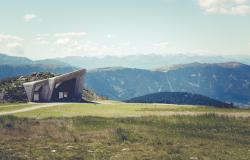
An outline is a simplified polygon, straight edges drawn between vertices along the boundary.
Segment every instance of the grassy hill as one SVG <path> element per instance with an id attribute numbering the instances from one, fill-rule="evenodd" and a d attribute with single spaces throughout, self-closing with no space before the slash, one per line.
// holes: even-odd
<path id="1" fill-rule="evenodd" d="M 133 103 L 158 103 L 173 104 L 200 105 L 211 106 L 215 107 L 228 108 L 232 108 L 234 104 L 230 104 L 219 101 L 202 95 L 195 94 L 184 92 L 160 92 L 158 93 L 154 93 L 138 97 L 136 97 L 126 101 L 126 102 Z"/>
<path id="2" fill-rule="evenodd" d="M 1 159 L 84 159 L 88 160 L 93 159 L 124 159 L 128 160 L 137 159 L 170 159 L 174 160 L 183 159 L 190 159 L 194 160 L 201 159 L 224 159 L 229 160 L 242 159 L 248 160 L 250 157 L 250 126 L 249 122 L 250 110 L 244 109 L 228 109 L 188 106 L 141 104 L 129 104 L 116 102 L 104 101 L 100 104 L 64 104 L 53 106 L 22 112 L 7 116 L 0 116 L 0 155 Z M 0 108 L 6 108 L 16 110 L 19 105 L 20 109 L 37 107 L 37 104 L 27 106 L 24 104 L 6 104 L 0 106 Z M 4 112 L 0 110 L 0 114 Z"/>

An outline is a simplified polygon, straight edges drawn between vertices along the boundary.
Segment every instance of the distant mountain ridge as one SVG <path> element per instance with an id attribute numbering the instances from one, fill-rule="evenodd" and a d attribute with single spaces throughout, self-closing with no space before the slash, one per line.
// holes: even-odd
<path id="1" fill-rule="evenodd" d="M 250 56 L 205 56 L 197 55 L 173 54 L 160 55 L 156 54 L 150 54 L 142 55 L 144 54 L 133 55 L 129 55 L 120 57 L 114 56 L 95 57 L 85 56 L 69 56 L 61 58 L 56 58 L 37 60 L 33 60 L 23 57 L 9 56 L 5 54 L 0 54 L 0 64 L 14 65 L 35 64 L 47 64 L 61 66 L 73 66 L 79 68 L 93 69 L 98 68 L 115 67 L 119 66 L 124 67 L 144 69 L 150 69 L 159 68 L 163 66 L 170 65 L 187 64 L 195 62 L 202 63 L 222 63 L 234 61 L 250 65 Z"/>
<path id="2" fill-rule="evenodd" d="M 68 66 L 59 66 L 35 64 L 31 64 L 29 65 L 21 65 L 17 66 L 9 65 L 0 65 L 0 80 L 5 78 L 10 77 L 22 76 L 29 75 L 35 72 L 49 72 L 57 74 L 61 74 L 74 71 L 76 68 Z"/>
<path id="3" fill-rule="evenodd" d="M 189 93 L 185 92 L 161 92 L 157 93 L 154 93 L 138 97 L 133 98 L 129 100 L 124 101 L 130 103 L 155 103 L 172 104 L 191 105 L 200 105 L 217 107 L 224 108 L 231 108 L 234 106 L 231 104 L 226 103 L 207 97 L 202 95 Z"/>
<path id="4" fill-rule="evenodd" d="M 158 68 L 162 66 L 169 65 L 184 64 L 196 62 L 203 63 L 223 63 L 233 61 L 241 62 L 242 63 L 249 64 L 250 66 L 250 56 L 202 56 L 196 55 L 190 56 L 183 54 L 166 54 L 166 55 L 148 54 L 146 55 L 140 54 L 136 55 L 131 55 L 119 57 L 115 56 L 94 57 L 82 56 L 71 56 L 60 58 L 51 59 L 66 63 L 76 67 L 80 67 L 90 69 L 100 68 L 113 67 L 121 66 L 121 67 L 145 69 L 149 69 Z"/>
<path id="5" fill-rule="evenodd" d="M 60 74 L 70 72 L 77 69 L 77 68 L 63 62 L 55 60 L 42 60 L 34 61 L 30 59 L 23 57 L 14 56 L 10 56 L 5 54 L 1 54 L 0 52 L 0 79 L 1 79 L 9 77 L 13 77 L 17 76 L 28 75 L 34 72 L 51 72 L 56 74 Z"/>
<path id="6" fill-rule="evenodd" d="M 52 66 L 72 66 L 68 64 L 61 61 L 59 61 L 55 59 L 36 60 L 36 61 L 30 59 L 25 57 L 11 56 L 1 53 L 0 54 L 0 65 L 10 65 L 14 66 L 29 65 L 41 65 L 39 64 L 46 66 L 44 65 L 49 66 L 49 65 Z"/>
<path id="7" fill-rule="evenodd" d="M 216 66 L 224 68 L 237 68 L 246 66 L 248 65 L 239 62 L 235 62 L 231 61 L 233 62 L 217 63 L 203 63 L 195 62 L 186 64 L 182 64 L 170 65 L 165 66 L 154 69 L 156 71 L 166 72 L 171 70 L 175 70 L 183 68 L 194 67 L 207 67 Z"/>
<path id="8" fill-rule="evenodd" d="M 0 53 L 0 64 L 3 65 L 18 65 L 29 64 L 33 64 L 33 61 L 27 58 L 23 57 L 11 56 L 4 54 Z"/>

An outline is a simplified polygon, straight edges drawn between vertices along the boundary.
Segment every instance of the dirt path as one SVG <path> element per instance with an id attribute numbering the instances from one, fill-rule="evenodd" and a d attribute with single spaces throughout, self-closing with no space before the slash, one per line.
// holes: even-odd
<path id="1" fill-rule="evenodd" d="M 26 104 L 16 104 L 4 105 L 0 106 L 0 108 L 4 108 L 8 107 L 19 106 L 27 105 L 29 103 L 24 103 Z"/>
<path id="2" fill-rule="evenodd" d="M 47 103 L 45 104 L 37 104 L 37 106 L 30 107 L 16 110 L 3 112 L 0 112 L 0 116 L 3 115 L 7 115 L 17 113 L 30 111 L 42 108 L 51 107 L 59 105 L 63 105 L 63 103 Z"/>

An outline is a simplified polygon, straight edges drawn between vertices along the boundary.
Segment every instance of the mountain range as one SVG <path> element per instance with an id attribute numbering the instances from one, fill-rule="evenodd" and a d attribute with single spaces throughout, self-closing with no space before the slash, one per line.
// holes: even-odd
<path id="1" fill-rule="evenodd" d="M 196 55 L 174 54 L 160 55 L 154 54 L 150 54 L 144 55 L 140 54 L 136 55 L 130 55 L 121 57 L 113 56 L 96 57 L 86 56 L 69 56 L 61 58 L 46 59 L 38 60 L 33 60 L 23 57 L 8 56 L 8 55 L 0 53 L 0 64 L 3 65 L 5 64 L 10 65 L 14 65 L 37 64 L 44 64 L 58 66 L 72 66 L 82 68 L 91 69 L 111 67 L 125 67 L 129 68 L 148 69 L 158 68 L 167 65 L 171 65 L 184 64 L 196 62 L 203 63 L 223 63 L 232 61 L 236 61 L 242 63 L 250 65 L 250 56 L 206 56 Z"/>
<path id="2" fill-rule="evenodd" d="M 51 60 L 55 60 L 69 64 L 76 67 L 80 67 L 90 69 L 100 68 L 113 67 L 125 67 L 143 69 L 149 69 L 156 68 L 167 65 L 181 64 L 194 63 L 192 62 L 207 63 L 223 63 L 231 61 L 236 61 L 242 63 L 249 64 L 250 66 L 250 56 L 202 56 L 196 55 L 190 56 L 183 54 L 173 54 L 163 55 L 151 54 L 143 55 L 137 54 L 139 55 L 130 55 L 121 57 L 113 56 L 95 57 L 91 57 L 71 56 L 62 58 L 50 59 Z"/>
<path id="3" fill-rule="evenodd" d="M 172 57 L 158 60 L 153 58 L 152 54 L 151 60 L 154 61 L 154 65 L 158 61 L 160 66 L 147 64 L 154 67 L 150 69 L 127 68 L 125 67 L 110 67 L 95 69 L 89 69 L 85 81 L 88 88 L 94 91 L 99 95 L 107 97 L 111 99 L 120 100 L 125 100 L 152 93 L 163 92 L 189 92 L 206 96 L 222 101 L 231 102 L 242 105 L 243 104 L 250 104 L 250 67 L 249 65 L 237 62 L 210 63 L 195 63 L 181 64 L 165 63 L 162 65 L 164 61 L 170 61 Z M 68 62 L 57 59 L 53 59 L 34 61 L 27 58 L 19 57 L 13 57 L 1 54 L 0 55 L 0 79 L 20 75 L 27 75 L 36 72 L 51 72 L 58 74 L 69 72 L 77 69 L 80 64 L 72 65 Z M 84 61 L 81 64 L 82 66 L 92 63 L 90 59 L 88 63 Z M 110 66 L 114 66 L 115 63 L 110 62 Z M 133 66 L 134 62 L 131 62 L 131 67 Z M 137 59 L 138 63 L 142 62 L 138 59 Z M 79 63 L 82 61 L 79 58 Z M 93 66 L 95 63 L 93 59 Z"/>
<path id="4" fill-rule="evenodd" d="M 0 79 L 2 79 L 8 77 L 13 77 L 17 76 L 28 75 L 34 72 L 52 72 L 58 74 L 67 73 L 65 72 L 70 72 L 77 69 L 77 68 L 60 61 L 54 60 L 44 60 L 34 61 L 30 59 L 23 57 L 9 56 L 4 54 L 0 54 Z"/>
<path id="5" fill-rule="evenodd" d="M 1 53 L 0 54 L 0 65 L 10 65 L 14 66 L 29 65 L 40 65 L 42 64 L 44 66 L 48 65 L 56 67 L 54 66 L 70 66 L 70 65 L 61 61 L 59 61 L 55 59 L 36 60 L 32 60 L 28 58 L 25 57 L 11 56 Z"/>
<path id="6" fill-rule="evenodd" d="M 106 68 L 89 71 L 86 81 L 88 87 L 94 90 L 101 95 L 106 96 L 112 99 L 124 100 L 152 93 L 167 91 L 174 92 L 189 92 L 204 95 L 219 100 L 229 102 L 248 104 L 250 103 L 250 66 L 235 62 L 228 62 L 226 63 L 206 64 L 198 63 L 186 64 L 168 68 L 165 71 L 165 67 L 157 71 L 127 68 Z"/>

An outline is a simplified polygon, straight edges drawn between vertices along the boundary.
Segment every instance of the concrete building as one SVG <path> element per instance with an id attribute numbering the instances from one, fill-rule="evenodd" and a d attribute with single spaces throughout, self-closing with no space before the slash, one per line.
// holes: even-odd
<path id="1" fill-rule="evenodd" d="M 83 87 L 84 80 L 84 76 L 86 72 L 85 68 L 77 71 L 65 74 L 51 78 L 42 80 L 25 83 L 23 85 L 25 89 L 27 95 L 28 101 L 33 102 L 66 102 L 79 101 L 83 98 L 82 97 L 84 86 Z"/>
<path id="2" fill-rule="evenodd" d="M 4 91 L 0 91 L 0 103 L 3 103 L 4 101 Z"/>

